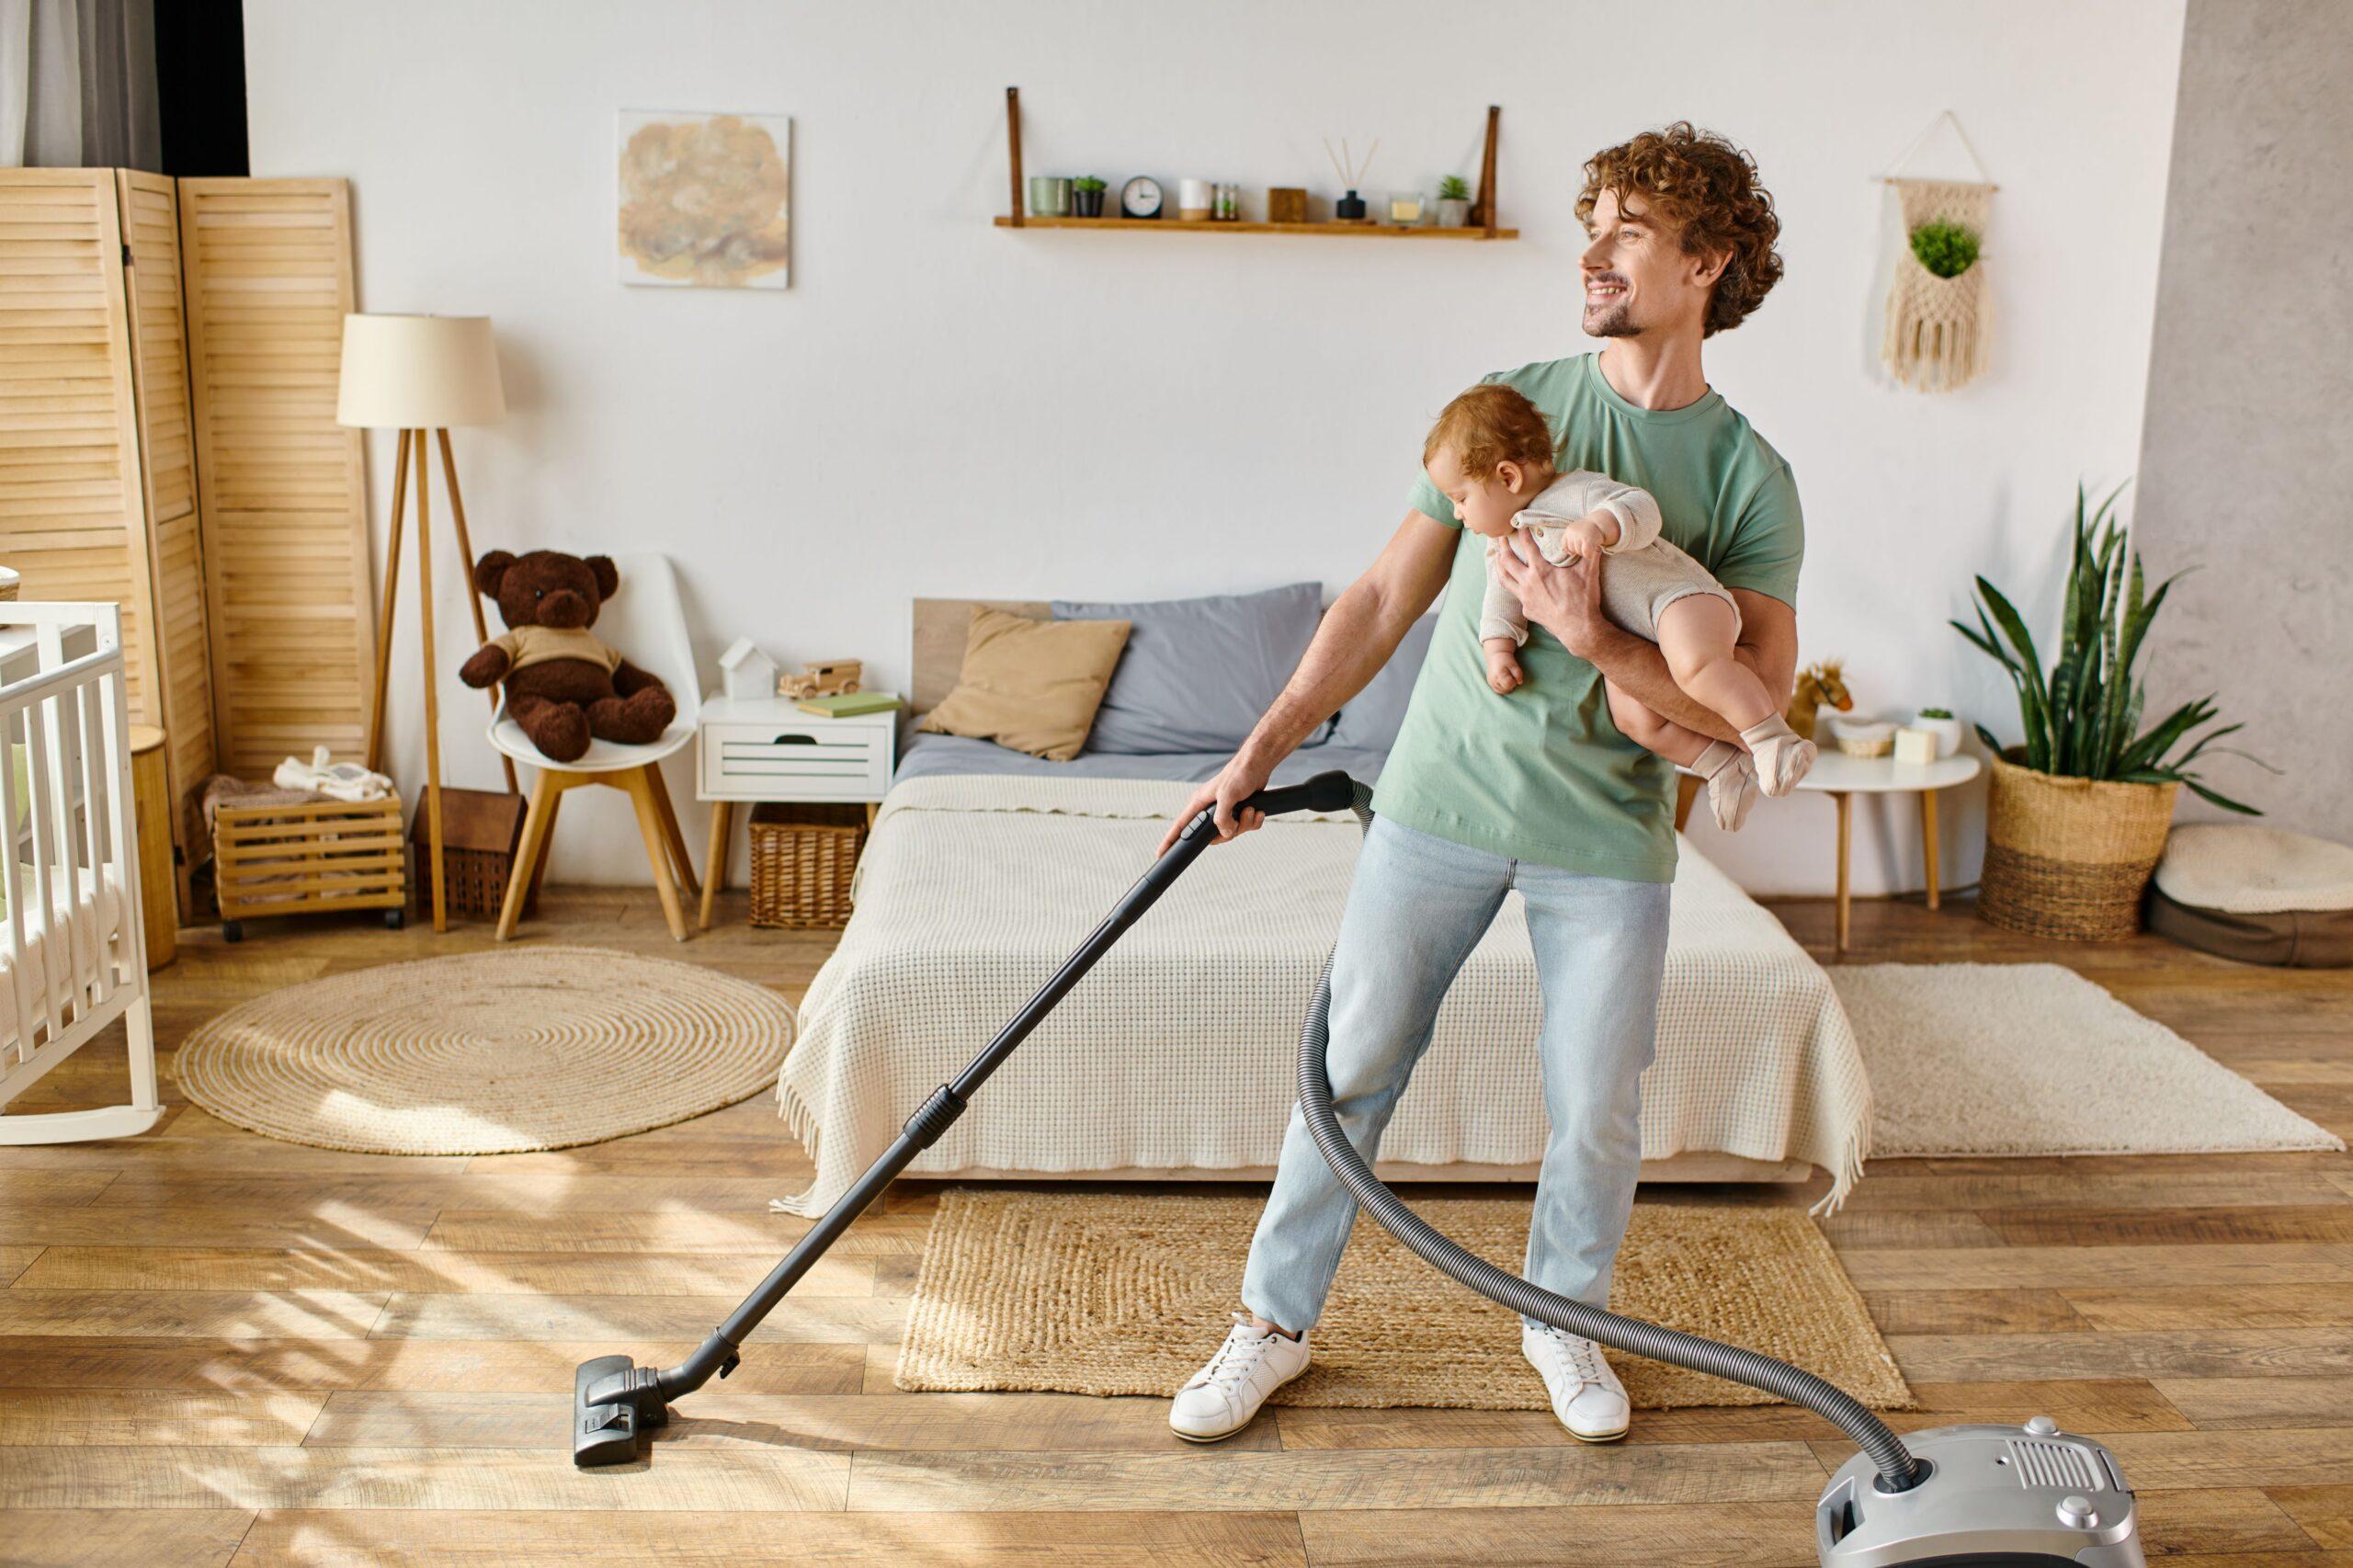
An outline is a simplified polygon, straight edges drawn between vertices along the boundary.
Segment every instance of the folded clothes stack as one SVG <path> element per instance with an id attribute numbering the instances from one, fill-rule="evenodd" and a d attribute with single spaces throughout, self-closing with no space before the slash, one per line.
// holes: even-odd
<path id="1" fill-rule="evenodd" d="M 325 747 L 318 747 L 308 763 L 291 756 L 279 764 L 268 784 L 252 782 L 226 774 L 216 774 L 205 781 L 199 795 L 207 834 L 213 829 L 218 811 L 223 807 L 253 808 L 314 803 L 328 801 L 353 802 L 383 799 L 392 792 L 391 778 L 353 763 L 332 764 Z"/>

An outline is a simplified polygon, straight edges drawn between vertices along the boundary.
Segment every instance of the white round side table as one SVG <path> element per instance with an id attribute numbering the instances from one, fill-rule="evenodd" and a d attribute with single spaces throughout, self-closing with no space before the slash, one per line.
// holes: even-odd
<path id="1" fill-rule="evenodd" d="M 1898 764 L 1891 758 L 1856 758 L 1836 750 L 1834 744 L 1824 748 L 1797 791 L 1828 794 L 1836 806 L 1836 949 L 1843 952 L 1848 945 L 1850 903 L 1849 883 L 1852 802 L 1854 795 L 1916 792 L 1919 796 L 1927 908 L 1939 907 L 1938 822 L 1936 801 L 1938 792 L 1970 781 L 1983 770 L 1981 761 L 1965 753 L 1923 764 Z M 1702 781 L 1692 774 L 1679 775 L 1676 824 L 1680 832 Z"/>

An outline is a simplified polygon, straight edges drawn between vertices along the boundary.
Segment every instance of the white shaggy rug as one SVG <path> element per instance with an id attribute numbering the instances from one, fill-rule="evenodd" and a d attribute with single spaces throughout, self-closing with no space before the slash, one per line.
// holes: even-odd
<path id="1" fill-rule="evenodd" d="M 1874 1102 L 1870 1153 L 1876 1156 L 2123 1154 L 2343 1149 L 2346 1143 L 2083 976 L 2055 964 L 1836 965 L 1828 969 L 1853 1026 L 1871 1082 Z"/>

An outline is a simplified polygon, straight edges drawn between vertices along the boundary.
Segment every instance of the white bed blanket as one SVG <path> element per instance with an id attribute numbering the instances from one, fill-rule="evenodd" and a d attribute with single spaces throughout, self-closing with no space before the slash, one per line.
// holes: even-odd
<path id="1" fill-rule="evenodd" d="M 814 1186 L 778 1206 L 798 1214 L 822 1212 L 891 1142 L 906 1116 L 1004 1026 L 1139 877 L 1192 785 L 1141 781 L 952 776 L 911 779 L 890 791 L 859 865 L 855 915 L 805 995 L 800 1037 L 779 1074 L 779 1110 L 815 1160 Z M 1352 815 L 1290 816 L 1204 855 L 1064 998 L 912 1172 L 981 1169 L 1060 1175 L 1136 1167 L 1213 1171 L 1274 1165 L 1290 1108 L 1298 1024 L 1334 937 L 1360 836 Z M 1853 1036 L 1827 976 L 1769 915 L 1686 844 L 1677 879 L 1656 1059 L 1643 1079 L 1642 1130 L 1646 1160 L 1698 1150 L 1813 1163 L 1834 1175 L 1833 1208 L 1860 1174 L 1870 1126 L 1870 1087 Z M 1547 1134 L 1533 1050 L 1541 1008 L 1520 900 L 1509 897 L 1442 1006 L 1433 1043 L 1387 1130 L 1382 1159 L 1416 1164 L 1534 1165 Z"/>

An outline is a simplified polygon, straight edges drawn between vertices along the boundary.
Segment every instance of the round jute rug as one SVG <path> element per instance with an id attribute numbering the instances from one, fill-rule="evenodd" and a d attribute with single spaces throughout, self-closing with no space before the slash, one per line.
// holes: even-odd
<path id="1" fill-rule="evenodd" d="M 762 986 L 686 963 L 581 947 L 529 947 L 382 966 L 286 988 L 243 1004 L 198 1028 L 177 1051 L 177 1079 L 191 1101 L 218 1118 L 259 1133 L 308 1145 L 369 1153 L 459 1155 L 544 1150 L 595 1142 L 678 1122 L 748 1097 L 772 1085 L 798 1024 L 791 1006 Z"/>

